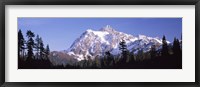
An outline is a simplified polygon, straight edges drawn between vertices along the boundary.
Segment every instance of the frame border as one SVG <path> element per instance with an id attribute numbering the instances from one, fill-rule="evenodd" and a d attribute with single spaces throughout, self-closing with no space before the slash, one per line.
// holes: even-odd
<path id="1" fill-rule="evenodd" d="M 199 74 L 200 68 L 200 62 L 199 57 L 200 57 L 198 53 L 200 48 L 199 46 L 200 40 L 199 41 L 200 27 L 200 0 L 131 0 L 103 0 L 76 0 L 34 0 L 0 0 L 0 22 L 1 20 L 0 27 L 0 51 L 1 49 L 0 56 L 0 86 L 3 87 L 32 87 L 36 86 L 41 87 L 63 87 L 67 86 L 74 87 L 79 87 L 83 86 L 88 87 L 97 86 L 101 87 L 103 86 L 107 87 L 114 86 L 119 87 L 123 86 L 130 87 L 157 87 L 163 86 L 168 87 L 200 87 L 200 78 Z M 5 82 L 5 6 L 7 5 L 195 5 L 195 54 L 195 82 L 85 82 L 36 82 Z"/>

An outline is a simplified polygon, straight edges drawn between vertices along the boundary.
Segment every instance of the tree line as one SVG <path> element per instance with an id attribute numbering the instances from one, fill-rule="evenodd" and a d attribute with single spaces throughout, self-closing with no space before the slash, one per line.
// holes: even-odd
<path id="1" fill-rule="evenodd" d="M 51 62 L 49 60 L 50 49 L 48 43 L 46 46 L 45 48 L 42 38 L 38 35 L 36 35 L 36 38 L 35 35 L 31 30 L 27 30 L 26 35 L 27 39 L 26 41 L 23 35 L 21 30 L 19 30 L 18 33 L 18 68 L 24 68 L 39 67 L 37 68 L 47 67 L 51 66 Z M 34 38 L 35 37 L 35 41 Z"/>

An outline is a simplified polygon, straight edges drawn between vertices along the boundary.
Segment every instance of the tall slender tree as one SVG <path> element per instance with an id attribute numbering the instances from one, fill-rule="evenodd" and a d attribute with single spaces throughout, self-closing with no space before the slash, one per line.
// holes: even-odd
<path id="1" fill-rule="evenodd" d="M 168 46 L 166 39 L 165 35 L 164 37 L 163 35 L 162 42 L 162 51 L 161 52 L 163 57 L 165 57 L 169 55 L 169 51 Z"/>
<path id="2" fill-rule="evenodd" d="M 41 37 L 39 39 L 39 45 L 40 43 L 39 50 L 40 48 L 39 56 L 40 54 L 40 59 L 44 59 L 44 55 L 45 51 L 43 41 Z"/>
<path id="3" fill-rule="evenodd" d="M 28 56 L 27 60 L 31 60 L 33 57 L 33 52 L 34 42 L 33 37 L 36 35 L 30 30 L 28 30 L 26 34 L 27 34 L 28 39 L 27 44 L 28 52 Z"/>
<path id="4" fill-rule="evenodd" d="M 45 49 L 45 57 L 47 60 L 50 53 L 50 49 L 48 43 Z"/>
<path id="5" fill-rule="evenodd" d="M 181 53 L 181 49 L 179 40 L 176 38 L 174 38 L 173 47 L 173 51 L 174 55 L 180 55 Z"/>
<path id="6" fill-rule="evenodd" d="M 25 42 L 21 29 L 20 31 L 19 29 L 18 34 L 18 58 L 23 57 L 24 57 L 24 56 L 25 44 L 24 46 Z"/>
<path id="7" fill-rule="evenodd" d="M 175 58 L 174 58 L 176 62 L 177 66 L 181 68 L 182 66 L 182 52 L 181 45 L 181 41 L 180 41 L 176 38 L 174 38 L 173 46 L 172 50 L 173 48 L 173 54 Z"/>
<path id="8" fill-rule="evenodd" d="M 127 47 L 126 43 L 124 39 L 122 39 L 122 40 L 119 44 L 119 48 L 122 52 L 122 60 L 121 58 L 122 62 L 126 62 L 127 58 Z"/>
<path id="9" fill-rule="evenodd" d="M 36 35 L 35 43 L 36 55 L 36 59 L 39 59 L 39 55 L 40 45 L 40 40 L 39 35 Z"/>

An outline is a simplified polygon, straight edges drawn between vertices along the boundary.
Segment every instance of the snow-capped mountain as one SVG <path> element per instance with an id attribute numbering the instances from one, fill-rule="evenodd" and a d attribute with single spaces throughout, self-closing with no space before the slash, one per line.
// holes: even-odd
<path id="1" fill-rule="evenodd" d="M 94 58 L 99 56 L 103 56 L 106 51 L 108 51 L 113 55 L 117 55 L 121 53 L 121 52 L 119 49 L 119 45 L 120 41 L 125 40 L 128 50 L 132 52 L 137 53 L 138 50 L 143 50 L 144 52 L 149 51 L 152 45 L 155 45 L 157 49 L 158 47 L 159 49 L 162 44 L 162 40 L 161 39 L 157 37 L 153 38 L 154 37 L 148 37 L 144 35 L 141 35 L 135 36 L 121 32 L 117 31 L 110 26 L 108 25 L 104 27 L 97 31 L 90 29 L 86 30 L 79 38 L 77 38 L 67 51 L 66 50 L 67 55 L 72 56 L 79 61 L 82 60 L 89 58 L 94 59 Z"/>

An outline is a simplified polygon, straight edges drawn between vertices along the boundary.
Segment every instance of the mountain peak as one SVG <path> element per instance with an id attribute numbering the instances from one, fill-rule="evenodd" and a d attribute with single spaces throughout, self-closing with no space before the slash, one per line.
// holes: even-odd
<path id="1" fill-rule="evenodd" d="M 106 25 L 106 26 L 100 29 L 100 31 L 105 31 L 110 32 L 115 31 L 110 25 Z"/>
<path id="2" fill-rule="evenodd" d="M 87 29 L 86 32 L 92 32 L 94 30 L 90 29 Z"/>
<path id="3" fill-rule="evenodd" d="M 140 34 L 138 36 L 139 39 L 143 39 L 148 37 L 147 36 Z"/>
<path id="4" fill-rule="evenodd" d="M 111 29 L 110 28 L 112 29 L 113 28 L 109 25 L 107 25 L 103 28 Z"/>

